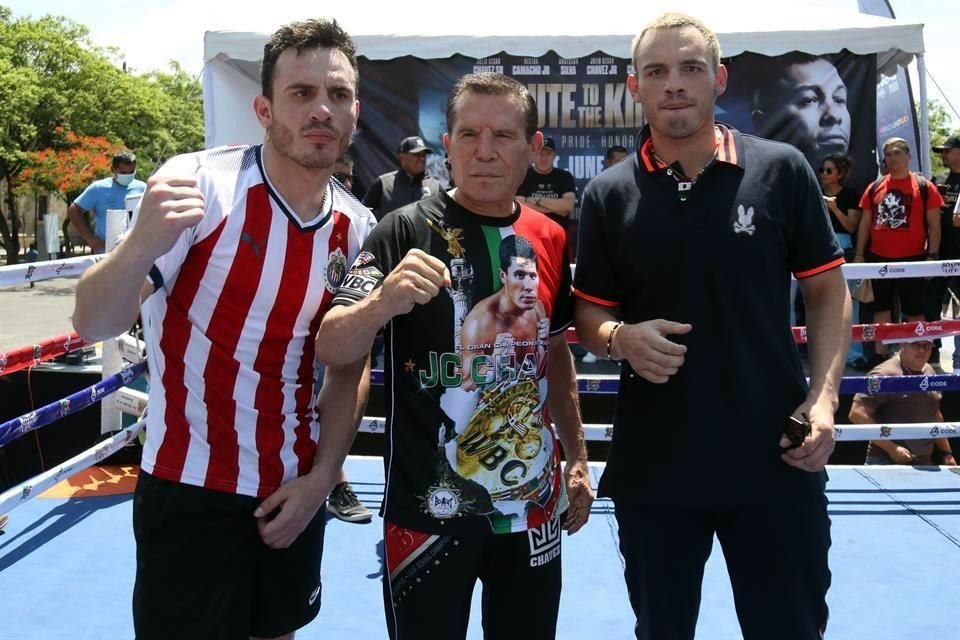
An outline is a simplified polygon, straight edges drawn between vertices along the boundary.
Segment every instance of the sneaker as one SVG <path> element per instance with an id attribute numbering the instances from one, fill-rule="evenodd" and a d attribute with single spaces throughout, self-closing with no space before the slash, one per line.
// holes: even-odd
<path id="1" fill-rule="evenodd" d="M 595 364 L 598 360 L 597 356 L 590 352 L 587 352 L 582 358 L 582 362 L 586 364 Z"/>
<path id="2" fill-rule="evenodd" d="M 331 492 L 327 504 L 327 511 L 339 519 L 348 522 L 371 522 L 372 514 L 359 500 L 348 482 L 341 482 Z"/>

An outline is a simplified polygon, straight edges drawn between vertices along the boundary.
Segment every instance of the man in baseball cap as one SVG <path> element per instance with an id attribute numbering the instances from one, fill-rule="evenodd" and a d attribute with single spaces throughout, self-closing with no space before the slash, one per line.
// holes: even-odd
<path id="1" fill-rule="evenodd" d="M 420 136 L 411 136 L 403 139 L 400 143 L 398 150 L 400 169 L 379 176 L 364 197 L 363 203 L 372 210 L 378 220 L 391 211 L 439 192 L 441 187 L 438 181 L 425 175 L 426 163 L 426 155 L 433 153 Z"/>
<path id="2" fill-rule="evenodd" d="M 908 394 L 896 393 L 859 393 L 854 396 L 848 417 L 853 424 L 875 424 L 933 422 L 944 421 L 940 406 L 942 395 L 939 391 L 927 390 L 922 392 Z M 956 465 L 950 441 L 945 437 L 933 437 L 914 440 L 897 440 L 885 438 L 869 441 L 865 464 L 933 464 Z M 903 343 L 898 354 L 881 363 L 871 370 L 869 375 L 887 377 L 910 375 L 933 376 L 937 371 L 927 362 L 933 349 L 933 342 L 927 338 Z"/>
<path id="3" fill-rule="evenodd" d="M 427 146 L 421 137 L 417 136 L 410 136 L 402 140 L 399 147 L 398 152 L 402 154 L 404 153 L 411 154 L 431 154 L 435 152 Z"/>
<path id="4" fill-rule="evenodd" d="M 951 135 L 940 145 L 933 145 L 932 150 L 939 153 L 943 153 L 953 149 L 960 149 L 960 135 Z"/>
<path id="5" fill-rule="evenodd" d="M 941 258 L 952 260 L 960 256 L 960 217 L 954 215 L 960 193 L 960 135 L 951 135 L 941 144 L 932 146 L 932 150 L 940 155 L 946 171 L 933 179 L 944 201 L 941 211 Z M 932 299 L 928 301 L 927 316 L 938 319 L 942 313 L 942 303 L 948 287 L 955 291 L 960 290 L 960 281 L 955 277 L 935 279 L 929 281 Z M 960 349 L 955 349 L 953 359 L 955 370 L 960 371 Z"/>

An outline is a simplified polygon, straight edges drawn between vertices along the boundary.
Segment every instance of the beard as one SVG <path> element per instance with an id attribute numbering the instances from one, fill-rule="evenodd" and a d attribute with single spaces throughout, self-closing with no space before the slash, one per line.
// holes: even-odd
<path id="1" fill-rule="evenodd" d="M 322 146 L 313 145 L 307 141 L 303 142 L 302 149 L 296 149 L 294 133 L 288 126 L 279 122 L 275 119 L 267 129 L 267 140 L 278 154 L 309 170 L 324 169 L 331 167 L 339 156 L 344 152 L 349 145 L 349 136 L 334 147 L 334 143 Z M 304 131 L 312 129 L 326 129 L 335 134 L 339 133 L 335 128 L 321 126 L 304 129 Z"/>
<path id="2" fill-rule="evenodd" d="M 657 129 L 665 136 L 675 139 L 682 139 L 690 137 L 700 132 L 706 123 L 713 124 L 713 115 L 718 93 L 714 88 L 709 100 L 695 100 L 690 102 L 690 108 L 681 114 L 673 115 L 668 112 L 660 117 Z"/>

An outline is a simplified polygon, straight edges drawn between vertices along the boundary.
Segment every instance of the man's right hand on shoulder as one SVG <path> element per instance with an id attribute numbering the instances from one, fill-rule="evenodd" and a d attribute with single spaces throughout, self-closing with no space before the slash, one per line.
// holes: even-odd
<path id="1" fill-rule="evenodd" d="M 684 363 L 687 347 L 669 340 L 666 336 L 687 334 L 692 330 L 692 325 L 660 319 L 656 319 L 636 324 L 624 324 L 617 330 L 612 347 L 613 354 L 627 360 L 635 372 L 641 377 L 653 383 L 665 383 L 675 374 Z"/>
<path id="2" fill-rule="evenodd" d="M 442 288 L 451 286 L 450 273 L 445 263 L 419 249 L 411 249 L 401 261 L 385 279 L 382 286 L 382 294 L 393 316 L 402 315 L 411 311 L 416 304 L 425 304 L 438 295 Z"/>
<path id="3" fill-rule="evenodd" d="M 171 250 L 183 231 L 198 224 L 202 220 L 204 213 L 204 196 L 197 188 L 197 179 L 191 176 L 153 176 L 147 182 L 147 188 L 142 199 L 137 220 L 131 232 L 128 242 L 132 242 L 153 259 L 159 258 Z"/>

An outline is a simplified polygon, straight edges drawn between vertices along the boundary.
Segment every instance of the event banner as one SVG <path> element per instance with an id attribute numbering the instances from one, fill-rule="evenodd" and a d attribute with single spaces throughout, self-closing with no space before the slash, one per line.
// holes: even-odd
<path id="1" fill-rule="evenodd" d="M 541 57 L 519 57 L 503 53 L 480 59 L 457 56 L 445 59 L 425 60 L 409 56 L 387 61 L 360 60 L 361 119 L 353 151 L 359 183 L 368 186 L 377 175 L 397 168 L 397 145 L 405 136 L 420 135 L 436 152 L 429 157 L 427 172 L 444 182 L 447 178 L 442 144 L 447 96 L 457 80 L 466 73 L 489 71 L 503 73 L 527 85 L 539 106 L 539 126 L 545 135 L 553 137 L 557 146 L 557 166 L 573 173 L 579 191 L 603 169 L 606 149 L 617 144 L 634 152 L 643 119 L 642 110 L 626 87 L 626 76 L 633 71 L 629 60 L 598 53 L 580 58 L 563 58 L 550 51 Z M 815 170 L 825 154 L 840 151 L 854 156 L 855 170 L 849 185 L 860 188 L 876 175 L 875 139 L 876 123 L 876 58 L 843 53 L 818 57 L 795 53 L 773 58 L 747 53 L 725 60 L 729 73 L 728 88 L 717 101 L 716 118 L 739 130 L 790 143 L 802 150 Z"/>
<path id="2" fill-rule="evenodd" d="M 909 76 L 904 66 L 898 66 L 894 76 L 883 76 L 878 79 L 877 104 L 877 137 L 876 142 L 878 157 L 882 157 L 882 142 L 891 137 L 900 137 L 906 139 L 913 152 L 910 159 L 910 168 L 914 171 L 920 171 L 922 154 L 918 152 L 920 136 L 917 118 L 914 108 L 913 92 Z M 891 5 L 887 0 L 860 0 L 858 4 L 861 13 L 894 19 L 896 18 Z"/>

